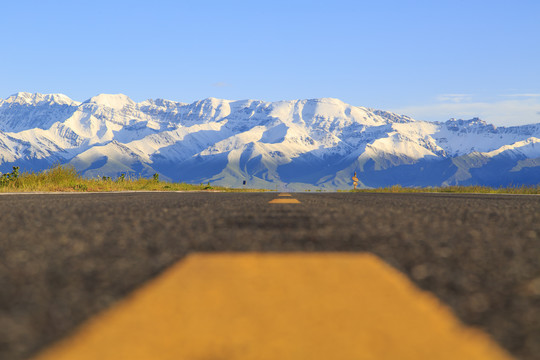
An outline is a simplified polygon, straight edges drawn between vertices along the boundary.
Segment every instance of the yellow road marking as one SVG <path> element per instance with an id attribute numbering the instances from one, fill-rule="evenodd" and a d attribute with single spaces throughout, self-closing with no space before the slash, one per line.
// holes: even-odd
<path id="1" fill-rule="evenodd" d="M 270 204 L 296 204 L 301 202 L 296 199 L 292 198 L 288 199 L 282 199 L 279 198 L 269 201 Z"/>
<path id="2" fill-rule="evenodd" d="M 277 195 L 280 197 L 291 197 L 292 195 L 288 193 L 281 193 Z"/>
<path id="3" fill-rule="evenodd" d="M 464 326 L 433 296 L 416 288 L 405 276 L 370 254 L 321 253 L 317 254 L 288 254 L 226 253 L 222 254 L 192 254 L 112 308 L 86 323 L 71 337 L 44 351 L 35 358 L 40 360 L 131 359 L 273 359 L 488 359 L 512 359 L 482 332 Z"/>

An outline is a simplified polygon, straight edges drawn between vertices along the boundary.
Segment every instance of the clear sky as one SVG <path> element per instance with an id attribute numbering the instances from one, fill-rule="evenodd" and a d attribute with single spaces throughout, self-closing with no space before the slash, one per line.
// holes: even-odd
<path id="1" fill-rule="evenodd" d="M 5 98 L 18 91 L 66 94 L 73 99 L 81 101 L 100 93 L 124 93 L 136 101 L 157 97 L 186 102 L 207 98 L 276 100 L 333 97 L 354 105 L 397 111 L 422 120 L 445 120 L 451 117 L 466 118 L 477 116 L 497 125 L 508 125 L 540 122 L 540 0 L 458 0 L 286 1 L 200 1 L 131 0 L 55 1 L 3 1 L 0 10 L 0 97 Z"/>

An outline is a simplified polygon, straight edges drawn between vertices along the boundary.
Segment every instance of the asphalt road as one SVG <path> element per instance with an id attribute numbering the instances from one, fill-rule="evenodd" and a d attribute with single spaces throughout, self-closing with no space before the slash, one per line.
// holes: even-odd
<path id="1" fill-rule="evenodd" d="M 540 359 L 540 197 L 503 195 L 302 193 L 294 194 L 301 204 L 267 204 L 278 195 L 274 193 L 104 193 L 86 194 L 0 195 L 0 359 L 23 359 L 68 333 L 85 319 L 106 307 L 190 252 L 235 251 L 365 251 L 374 253 L 407 275 L 422 288 L 432 292 L 450 306 L 465 323 L 481 327 L 515 356 L 522 359 Z"/>

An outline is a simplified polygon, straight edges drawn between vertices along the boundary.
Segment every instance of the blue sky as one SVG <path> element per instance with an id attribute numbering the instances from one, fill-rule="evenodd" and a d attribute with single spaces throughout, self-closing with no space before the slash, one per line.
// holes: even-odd
<path id="1" fill-rule="evenodd" d="M 51 1 L 3 2 L 0 17 L 0 97 L 4 98 L 19 91 L 65 94 L 79 102 L 100 93 L 124 93 L 139 102 L 148 98 L 161 98 L 189 102 L 207 97 L 273 100 L 334 97 L 354 105 L 397 111 L 424 120 L 440 120 L 478 116 L 498 125 L 508 125 L 540 122 L 540 0 L 366 1 L 165 1 L 161 0 L 147 1 Z"/>

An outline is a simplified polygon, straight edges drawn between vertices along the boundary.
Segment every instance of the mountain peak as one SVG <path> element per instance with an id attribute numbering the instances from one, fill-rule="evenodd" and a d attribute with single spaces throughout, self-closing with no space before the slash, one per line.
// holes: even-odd
<path id="1" fill-rule="evenodd" d="M 476 117 L 471 119 L 465 120 L 459 119 L 457 120 L 453 118 L 448 120 L 444 123 L 449 130 L 456 131 L 469 132 L 473 131 L 494 132 L 496 129 L 495 125 L 489 124 L 480 118 Z"/>
<path id="2" fill-rule="evenodd" d="M 307 102 L 324 103 L 332 104 L 337 105 L 348 105 L 341 100 L 336 98 L 325 97 L 323 98 L 318 98 L 310 99 L 306 99 Z"/>
<path id="3" fill-rule="evenodd" d="M 98 105 L 105 106 L 110 108 L 119 110 L 123 108 L 128 105 L 135 105 L 135 102 L 127 96 L 123 94 L 100 94 L 85 101 L 84 103 L 90 103 Z"/>
<path id="4" fill-rule="evenodd" d="M 36 93 L 34 94 L 27 92 L 18 92 L 14 94 L 13 94 L 7 98 L 7 100 L 14 99 L 12 100 L 19 99 L 30 99 L 34 96 L 39 94 Z"/>
<path id="5" fill-rule="evenodd" d="M 17 92 L 6 99 L 5 102 L 10 103 L 22 104 L 29 105 L 34 105 L 45 102 L 48 103 L 54 103 L 62 105 L 78 104 L 67 96 L 62 94 L 45 94 L 37 93 L 21 92 Z"/>
<path id="6" fill-rule="evenodd" d="M 452 118 L 446 121 L 447 124 L 455 124 L 463 126 L 485 125 L 489 125 L 485 121 L 477 117 L 473 117 L 475 118 L 465 120 Z"/>

